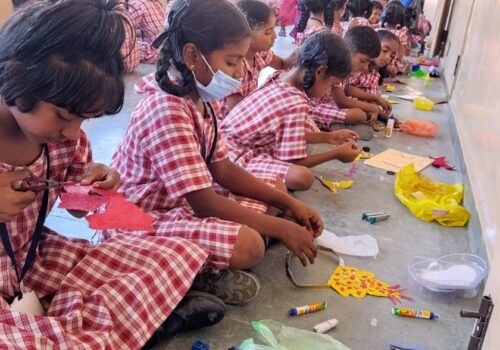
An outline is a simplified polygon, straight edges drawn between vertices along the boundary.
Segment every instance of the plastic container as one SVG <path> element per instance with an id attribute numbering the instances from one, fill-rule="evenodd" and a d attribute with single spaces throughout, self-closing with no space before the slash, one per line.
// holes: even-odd
<path id="1" fill-rule="evenodd" d="M 451 293 L 459 291 L 464 291 L 463 297 L 474 297 L 477 293 L 478 288 L 486 276 L 488 268 L 486 262 L 478 256 L 470 254 L 452 254 L 443 256 L 437 259 L 421 257 L 412 257 L 409 262 L 408 267 L 409 274 L 414 281 L 423 287 L 431 291 L 441 293 Z"/>
<path id="2" fill-rule="evenodd" d="M 423 97 L 419 97 L 414 99 L 414 107 L 417 109 L 428 111 L 430 111 L 433 109 L 434 103 L 433 101 L 427 98 Z"/>

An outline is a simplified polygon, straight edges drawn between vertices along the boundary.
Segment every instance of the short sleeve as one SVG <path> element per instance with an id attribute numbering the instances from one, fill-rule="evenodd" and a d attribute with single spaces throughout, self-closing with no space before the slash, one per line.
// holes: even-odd
<path id="1" fill-rule="evenodd" d="M 307 156 L 306 149 L 307 146 L 305 137 L 306 127 L 306 120 L 308 112 L 308 109 L 297 106 L 292 109 L 287 110 L 286 116 L 280 117 L 280 123 L 276 137 L 275 157 L 283 161 L 299 159 L 305 158 Z"/>
<path id="2" fill-rule="evenodd" d="M 191 192 L 211 187 L 212 179 L 204 159 L 201 155 L 200 137 L 196 129 L 189 108 L 179 103 L 168 103 L 167 107 L 162 109 L 163 115 L 154 119 L 141 142 L 141 147 L 153 166 L 155 172 L 162 182 L 169 196 L 180 198 Z M 217 157 L 222 152 L 218 150 Z"/>

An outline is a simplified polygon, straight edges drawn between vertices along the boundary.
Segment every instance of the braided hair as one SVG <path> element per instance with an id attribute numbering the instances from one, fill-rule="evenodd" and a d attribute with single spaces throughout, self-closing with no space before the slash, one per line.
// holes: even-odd
<path id="1" fill-rule="evenodd" d="M 227 0 L 176 0 L 169 12 L 166 31 L 155 41 L 155 46 L 162 45 L 158 62 L 155 78 L 160 88 L 170 94 L 181 97 L 194 93 L 196 89 L 196 82 L 193 74 L 185 65 L 182 58 L 182 49 L 188 43 L 194 44 L 205 56 L 214 51 L 235 43 L 250 35 L 250 28 L 243 14 L 237 7 Z M 177 70 L 177 78 L 172 77 Z"/>
<path id="2" fill-rule="evenodd" d="M 300 16 L 299 22 L 297 25 L 297 32 L 301 33 L 304 32 L 311 14 L 316 13 L 322 12 L 324 16 L 324 25 L 330 28 L 333 24 L 334 0 L 300 0 L 299 4 Z"/>
<path id="3" fill-rule="evenodd" d="M 334 76 L 344 80 L 350 73 L 352 68 L 351 63 L 351 55 L 349 50 L 341 38 L 337 35 L 328 31 L 323 31 L 310 36 L 304 42 L 300 48 L 298 55 L 296 66 L 298 66 L 305 69 L 305 73 L 302 87 L 305 92 L 314 86 L 316 77 L 316 69 L 322 65 L 326 67 L 326 76 Z"/>

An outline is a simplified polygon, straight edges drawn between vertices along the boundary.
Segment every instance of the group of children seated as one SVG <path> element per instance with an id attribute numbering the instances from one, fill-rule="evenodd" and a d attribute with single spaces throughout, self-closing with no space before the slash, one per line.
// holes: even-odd
<path id="1" fill-rule="evenodd" d="M 269 6 L 258 0 L 176 0 L 169 9 L 166 30 L 157 36 L 135 31 L 135 23 L 160 23 L 160 18 L 136 15 L 147 0 L 131 0 L 124 4 L 101 0 L 62 0 L 54 2 L 39 1 L 19 9 L 0 31 L 0 230 L 4 250 L 0 248 L 0 345 L 15 348 L 103 349 L 148 347 L 169 335 L 218 323 L 224 316 L 225 304 L 249 303 L 259 294 L 259 280 L 246 270 L 258 264 L 271 242 L 280 241 L 305 264 L 313 263 L 318 251 L 314 241 L 323 231 L 322 219 L 315 210 L 288 194 L 288 190 L 308 190 L 315 179 L 310 168 L 329 160 L 352 162 L 361 152 L 355 141 L 379 119 L 386 120 L 391 115 L 391 105 L 380 96 L 381 73 L 404 55 L 395 22 L 400 6 L 394 1 L 388 4 L 378 32 L 343 0 L 301 0 L 300 45 L 292 55 L 283 59 L 271 51 L 275 40 L 276 17 Z M 98 230 L 99 244 L 62 236 L 43 226 L 43 222 L 62 190 L 59 186 L 35 191 L 16 191 L 12 184 L 31 176 L 105 189 L 117 189 L 126 199 L 154 217 L 153 232 Z M 92 162 L 92 153 L 86 134 L 79 128 L 85 120 L 118 113 L 124 102 L 123 74 L 128 70 L 124 44 L 131 31 L 149 38 L 140 44 L 142 61 L 157 61 L 157 71 L 138 80 L 135 89 L 143 98 L 133 110 L 127 131 L 117 147 L 109 166 Z M 353 17 L 346 31 L 335 25 L 347 7 Z M 278 69 L 258 88 L 259 72 L 268 66 Z M 317 143 L 331 144 L 327 151 L 309 154 L 306 146 Z"/>

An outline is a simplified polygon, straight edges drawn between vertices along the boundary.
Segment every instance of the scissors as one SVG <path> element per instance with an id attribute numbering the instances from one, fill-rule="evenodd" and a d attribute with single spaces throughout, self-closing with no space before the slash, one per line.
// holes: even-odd
<path id="1" fill-rule="evenodd" d="M 28 191 L 41 192 L 51 188 L 60 188 L 64 186 L 75 184 L 71 181 L 64 182 L 46 179 L 35 175 L 28 167 L 23 168 L 31 175 L 23 179 L 12 182 L 11 186 L 13 190 L 23 192 Z"/>

